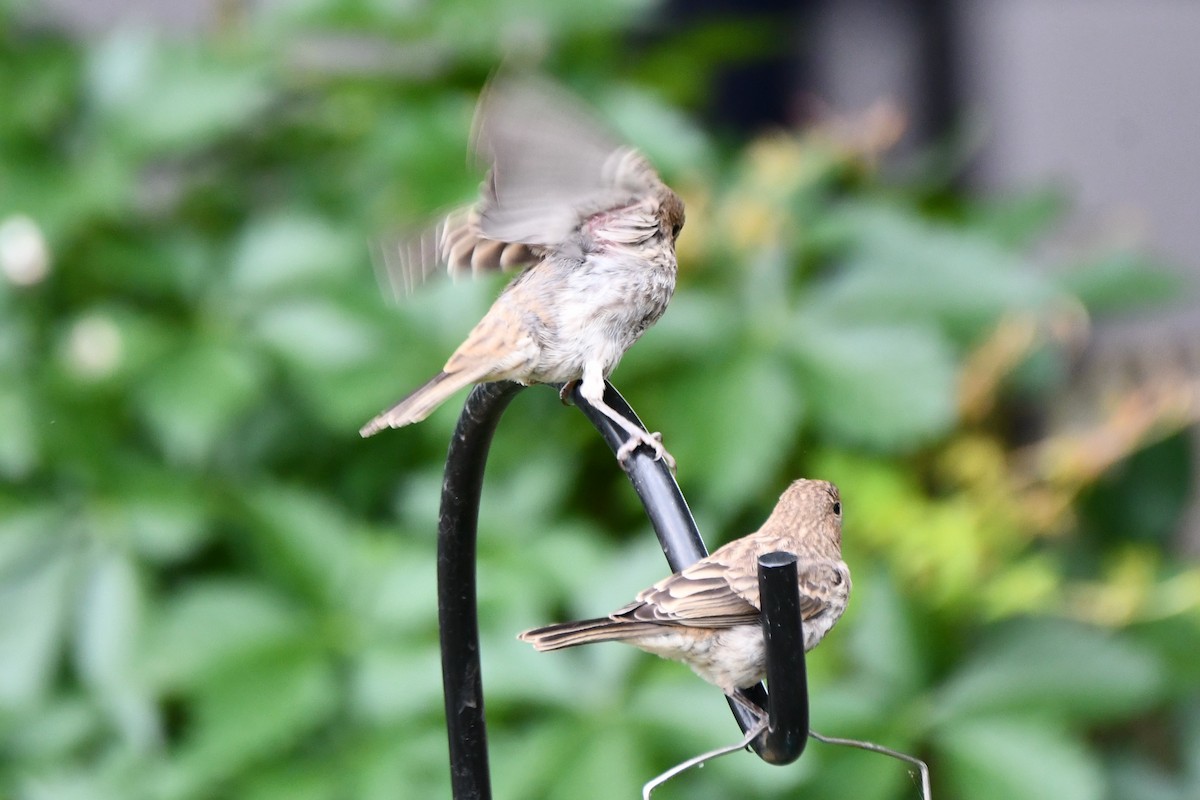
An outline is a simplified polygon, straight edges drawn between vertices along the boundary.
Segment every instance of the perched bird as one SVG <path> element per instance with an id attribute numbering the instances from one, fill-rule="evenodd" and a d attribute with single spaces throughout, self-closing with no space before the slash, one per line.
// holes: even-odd
<path id="1" fill-rule="evenodd" d="M 363 436 L 421 421 L 457 390 L 472 383 L 507 380 L 523 383 L 580 383 L 581 395 L 630 435 L 617 456 L 623 461 L 642 443 L 673 465 L 659 434 L 650 434 L 623 418 L 603 401 L 604 383 L 628 348 L 663 314 L 676 286 L 675 242 L 684 222 L 684 205 L 639 152 L 610 138 L 571 97 L 535 79 L 497 78 L 485 89 L 477 112 L 474 149 L 490 167 L 475 208 L 450 214 L 431 239 L 415 242 L 397 253 L 400 283 L 407 289 L 430 276 L 443 261 L 451 274 L 528 266 L 510 283 L 436 376 L 360 429 Z"/>
<path id="2" fill-rule="evenodd" d="M 526 631 L 518 636 L 541 652 L 601 641 L 622 641 L 659 656 L 686 662 L 699 676 L 732 697 L 743 699 L 740 690 L 758 683 L 765 676 L 766 654 L 760 615 L 757 557 L 776 550 L 796 554 L 805 651 L 814 648 L 842 615 L 852 586 L 848 568 L 841 558 L 842 509 L 837 487 L 826 481 L 801 479 L 791 483 L 760 530 L 724 545 L 709 556 L 639 593 L 635 601 L 602 618 L 562 623 Z"/>

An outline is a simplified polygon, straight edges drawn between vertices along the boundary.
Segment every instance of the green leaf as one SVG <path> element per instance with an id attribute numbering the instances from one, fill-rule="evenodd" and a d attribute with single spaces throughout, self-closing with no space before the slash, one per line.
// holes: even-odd
<path id="1" fill-rule="evenodd" d="M 1142 649 L 1153 653 L 1162 665 L 1165 676 L 1164 692 L 1176 697 L 1192 697 L 1196 686 L 1195 653 L 1200 651 L 1200 617 L 1194 612 L 1164 615 L 1157 619 L 1140 622 L 1129 630 L 1129 640 Z M 1177 573 L 1164 584 L 1157 584 L 1155 591 L 1167 591 L 1180 608 L 1200 608 L 1200 574 L 1192 567 L 1186 571 Z M 1200 746 L 1200 724 L 1197 725 L 1197 745 Z M 1200 760 L 1196 764 L 1197 776 L 1200 780 Z M 1200 748 L 1196 754 L 1200 758 Z"/>
<path id="2" fill-rule="evenodd" d="M 226 348 L 209 342 L 197 342 L 157 365 L 138 392 L 137 401 L 143 415 L 169 459 L 177 463 L 196 464 L 208 458 L 222 437 L 230 432 L 239 414 L 247 410 L 257 397 L 262 384 L 262 369 L 254 355 L 247 350 Z"/>
<path id="3" fill-rule="evenodd" d="M 36 511 L 0 519 L 0 708 L 19 708 L 38 701 L 48 690 L 55 676 L 54 667 L 61 652 L 68 607 L 73 595 L 74 555 L 68 543 L 70 539 L 60 529 L 65 523 L 52 513 Z"/>
<path id="4" fill-rule="evenodd" d="M 1128 757 L 1119 757 L 1110 767 L 1110 796 L 1114 800 L 1186 800 L 1194 795 L 1178 784 L 1166 770 L 1141 760 L 1134 760 Z"/>
<path id="5" fill-rule="evenodd" d="M 249 776 L 245 786 L 240 788 L 236 795 L 242 800 L 336 800 L 347 796 L 347 776 L 342 766 L 324 759 L 305 758 L 284 762 L 277 767 L 268 771 L 256 770 Z"/>
<path id="6" fill-rule="evenodd" d="M 19 788 L 15 795 L 22 800 L 110 800 L 118 795 L 107 785 L 105 780 L 91 771 L 60 764 L 56 764 L 49 769 L 41 771 L 36 776 L 27 774 L 20 777 Z"/>
<path id="7" fill-rule="evenodd" d="M 0 390 L 0 475 L 10 480 L 19 480 L 27 476 L 38 464 L 41 458 L 40 447 L 35 434 L 34 419 L 27 400 L 23 392 L 7 387 Z"/>
<path id="8" fill-rule="evenodd" d="M 408 720 L 391 726 L 375 728 L 360 733 L 348 742 L 344 749 L 346 766 L 339 784 L 342 790 L 339 796 L 367 800 L 391 800 L 398 797 L 444 797 L 450 794 L 446 734 L 440 720 L 437 725 L 419 725 Z"/>
<path id="9" fill-rule="evenodd" d="M 194 722 L 163 780 L 163 793 L 169 797 L 186 797 L 207 789 L 248 769 L 259 760 L 284 750 L 309 734 L 332 714 L 336 707 L 337 685 L 331 668 L 324 660 L 312 653 L 285 648 L 234 665 L 214 675 L 197 697 Z"/>
<path id="10" fill-rule="evenodd" d="M 577 727 L 569 732 L 563 730 L 561 742 L 564 748 L 558 770 L 544 772 L 552 781 L 545 796 L 559 798 L 576 798 L 580 800 L 598 800 L 636 795 L 641 783 L 653 776 L 654 771 L 648 762 L 646 751 L 637 741 L 626 735 L 619 735 L 619 731 L 605 728 L 601 719 L 595 727 Z M 622 765 L 621 769 L 613 769 L 617 764 Z"/>
<path id="11" fill-rule="evenodd" d="M 934 332 L 919 326 L 874 326 L 850 327 L 802 310 L 794 325 L 792 346 L 801 384 L 809 404 L 811 425 L 821 433 L 854 444 L 891 449 L 911 448 L 946 432 L 955 420 L 956 362 L 947 344 Z"/>
<path id="12" fill-rule="evenodd" d="M 729 352 L 729 332 L 747 323 L 737 306 L 729 302 L 729 297 L 696 286 L 687 292 L 680 290 L 672 300 L 663 319 L 645 334 L 623 359 L 616 375 L 622 383 L 627 383 L 631 378 L 661 381 L 664 367 L 677 370 L 681 367 L 695 366 L 714 356 Z M 669 391 L 672 387 L 663 384 L 663 391 Z"/>
<path id="13" fill-rule="evenodd" d="M 670 390 L 670 395 L 681 400 L 663 420 L 665 444 L 679 462 L 682 476 L 700 483 L 707 505 L 718 512 L 730 511 L 762 491 L 788 455 L 806 409 L 805 397 L 798 391 L 785 362 L 775 356 L 757 354 L 683 376 L 679 385 Z"/>
<path id="14" fill-rule="evenodd" d="M 897 699 L 918 693 L 927 676 L 928 668 L 913 621 L 909 600 L 898 592 L 894 583 L 886 572 L 877 569 L 864 575 L 857 574 L 851 602 L 855 605 L 852 625 L 839 632 L 848 638 L 850 655 L 870 683 Z"/>
<path id="15" fill-rule="evenodd" d="M 988 235 L 1003 244 L 1012 247 L 1022 247 L 1034 244 L 1058 223 L 1069 209 L 1070 200 L 1060 188 L 1043 188 L 1022 191 L 1016 195 L 987 198 L 980 202 L 974 202 L 967 210 L 967 224 L 971 230 Z"/>
<path id="16" fill-rule="evenodd" d="M 909 321 L 924 324 L 937 322 L 958 340 L 969 343 L 1005 312 L 1042 310 L 1058 293 L 1030 264 L 983 236 L 928 223 L 906 210 L 875 204 L 847 204 L 835 215 L 836 222 L 848 232 L 850 242 L 847 262 L 834 278 L 818 286 L 810 302 L 836 318 L 877 322 Z"/>
<path id="17" fill-rule="evenodd" d="M 162 735 L 158 712 L 139 662 L 144 601 L 134 565 L 125 553 L 97 549 L 92 554 L 84 577 L 79 606 L 75 613 L 74 662 L 81 681 L 92 693 L 120 733 L 124 742 L 140 752 L 157 747 Z"/>
<path id="18" fill-rule="evenodd" d="M 1064 289 L 1077 297 L 1093 314 L 1110 314 L 1116 312 L 1126 312 L 1158 305 L 1184 294 L 1195 296 L 1195 288 L 1187 285 L 1181 277 L 1169 273 L 1162 266 L 1139 254 L 1117 253 L 1080 265 L 1061 276 L 1058 280 Z"/>
<path id="19" fill-rule="evenodd" d="M 366 245 L 356 246 L 344 232 L 334 227 L 326 218 L 290 213 L 255 219 L 240 237 L 232 256 L 231 288 L 238 295 L 250 295 L 260 302 L 262 297 L 310 286 L 315 282 L 325 282 L 336 277 L 347 277 L 352 268 L 365 260 Z"/>
<path id="20" fill-rule="evenodd" d="M 898 797 L 907 800 L 919 797 L 919 779 L 914 768 L 908 764 L 883 755 L 852 748 L 826 744 L 810 740 L 801 759 L 811 771 L 811 779 L 803 785 L 803 792 L 795 792 L 794 796 L 839 798 L 844 797 L 859 800 L 893 800 Z M 910 739 L 896 736 L 874 738 L 877 743 L 895 750 L 912 753 L 915 749 Z M 823 724 L 818 728 L 814 722 L 814 727 L 825 735 L 836 736 L 841 731 L 831 731 Z"/>
<path id="21" fill-rule="evenodd" d="M 360 572 L 359 584 L 370 598 L 357 620 L 363 623 L 389 632 L 404 631 L 416 634 L 436 629 L 436 552 L 431 540 L 428 547 L 381 547 L 374 551 L 369 568 Z M 433 526 L 437 515 L 435 510 L 428 525 Z"/>
<path id="22" fill-rule="evenodd" d="M 493 476 L 483 487 L 481 499 L 481 509 L 484 516 L 480 525 L 480 534 L 485 550 L 489 545 L 489 529 L 509 538 L 506 543 L 514 541 L 537 541 L 542 537 L 543 529 L 555 523 L 554 509 L 562 505 L 569 496 L 576 474 L 547 460 L 539 463 L 525 463 L 519 472 Z"/>
<path id="23" fill-rule="evenodd" d="M 140 663 L 155 685 L 168 689 L 195 686 L 235 662 L 243 661 L 264 650 L 271 650 L 301 639 L 307 631 L 305 618 L 290 603 L 267 587 L 258 583 L 228 579 L 212 579 L 193 583 L 171 594 L 160 607 L 156 618 L 152 622 Z"/>
<path id="24" fill-rule="evenodd" d="M 101 716 L 93 702 L 80 696 L 50 699 L 17 713 L 7 712 L 0 719 L 0 744 L 11 763 L 44 763 L 69 760 L 72 752 L 94 738 L 102 728 Z"/>
<path id="25" fill-rule="evenodd" d="M 142 597 L 134 566 L 124 554 L 116 552 L 99 552 L 93 556 L 84 576 L 79 608 L 76 614 L 76 631 L 74 643 L 75 659 L 80 676 L 85 683 L 100 689 L 123 686 L 131 678 L 135 649 L 141 633 Z"/>
<path id="26" fill-rule="evenodd" d="M 944 780 L 952 789 L 952 796 L 969 797 L 975 800 L 1092 800 L 1104 796 L 1104 783 L 1100 764 L 1081 743 L 1068 736 L 1058 727 L 1042 722 L 1018 718 L 996 717 L 959 721 L 938 732 L 937 743 L 944 756 Z"/>
<path id="27" fill-rule="evenodd" d="M 256 333 L 271 347 L 285 357 L 307 367 L 323 371 L 357 364 L 382 349 L 370 328 L 362 324 L 359 318 L 328 302 L 313 300 L 307 301 L 282 302 L 261 312 L 255 323 Z"/>
<path id="28" fill-rule="evenodd" d="M 421 649 L 407 642 L 401 646 L 376 646 L 365 652 L 354 667 L 351 682 L 351 706 L 357 716 L 374 724 L 413 717 L 417 715 L 438 712 L 442 707 L 441 673 L 439 651 L 431 644 Z"/>
<path id="29" fill-rule="evenodd" d="M 252 543 L 266 563 L 321 606 L 356 607 L 365 599 L 360 577 L 366 565 L 361 558 L 355 526 L 331 499 L 317 493 L 294 488 L 267 486 L 254 489 L 249 499 L 254 527 Z"/>
<path id="30" fill-rule="evenodd" d="M 1114 542 L 1157 542 L 1166 547 L 1176 537 L 1179 525 L 1192 503 L 1195 456 L 1191 433 L 1185 430 L 1145 445 L 1115 465 L 1082 491 L 1076 504 L 1082 530 L 1099 540 Z"/>
<path id="31" fill-rule="evenodd" d="M 1085 720 L 1113 719 L 1140 709 L 1156 701 L 1163 683 L 1163 670 L 1154 654 L 1109 631 L 1059 620 L 1023 620 L 1008 626 L 969 659 L 935 698 L 935 717 L 942 720 L 965 719 L 989 713 L 1038 713 Z"/>
<path id="32" fill-rule="evenodd" d="M 96 49 L 91 62 L 91 84 L 101 110 L 112 123 L 114 131 L 141 152 L 174 151 L 196 147 L 247 123 L 254 115 L 264 110 L 272 94 L 261 66 L 249 63 L 237 64 L 230 59 L 214 59 L 209 51 L 178 41 L 167 44 L 145 34 L 125 32 L 109 38 Z"/>
<path id="33" fill-rule="evenodd" d="M 163 564 L 181 561 L 195 552 L 209 537 L 208 517 L 209 509 L 202 494 L 195 486 L 182 484 L 176 480 L 158 474 L 148 475 L 139 475 L 138 485 L 117 499 L 118 507 L 116 511 L 129 534 L 131 543 L 141 558 Z"/>
<path id="34" fill-rule="evenodd" d="M 1192 793 L 1200 792 L 1200 703 L 1194 695 L 1182 715 L 1182 733 L 1180 740 L 1184 766 L 1182 778 L 1185 785 L 1185 791 Z"/>

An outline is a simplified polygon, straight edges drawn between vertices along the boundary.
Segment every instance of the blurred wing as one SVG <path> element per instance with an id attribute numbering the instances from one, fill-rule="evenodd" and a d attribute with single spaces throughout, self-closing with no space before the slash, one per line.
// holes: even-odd
<path id="1" fill-rule="evenodd" d="M 557 249 L 586 222 L 608 227 L 608 216 L 637 205 L 663 185 L 654 170 L 636 150 L 622 145 L 573 97 L 547 82 L 530 77 L 512 78 L 503 75 L 490 82 L 480 102 L 474 138 L 475 151 L 490 169 L 479 211 L 479 230 L 488 239 Z M 613 231 L 643 227 L 646 211 L 636 221 L 612 224 Z"/>
<path id="2" fill-rule="evenodd" d="M 489 170 L 476 206 L 451 212 L 440 224 L 423 235 L 393 242 L 378 250 L 376 262 L 381 284 L 394 299 L 401 299 L 443 269 L 452 277 L 489 271 L 525 268 L 539 260 L 546 250 L 562 250 L 582 227 L 598 243 L 635 244 L 652 236 L 658 230 L 658 191 L 663 185 L 655 170 L 637 150 L 622 145 L 573 97 L 547 81 L 526 76 L 520 78 L 501 76 L 490 82 L 483 92 L 476 114 L 473 149 Z"/>
<path id="3" fill-rule="evenodd" d="M 459 209 L 448 215 L 436 231 L 439 256 L 452 277 L 469 274 L 474 275 L 484 272 L 507 271 L 526 268 L 539 259 L 533 249 L 523 243 L 505 242 L 484 237 L 479 226 L 479 212 L 477 208 Z"/>
<path id="4" fill-rule="evenodd" d="M 479 229 L 479 213 L 477 208 L 462 208 L 451 212 L 437 225 L 419 235 L 393 239 L 380 243 L 373 254 L 377 277 L 384 294 L 399 302 L 429 280 L 445 274 L 455 279 L 487 272 L 521 270 L 540 259 L 534 249 L 524 244 L 497 241 L 485 238 Z"/>

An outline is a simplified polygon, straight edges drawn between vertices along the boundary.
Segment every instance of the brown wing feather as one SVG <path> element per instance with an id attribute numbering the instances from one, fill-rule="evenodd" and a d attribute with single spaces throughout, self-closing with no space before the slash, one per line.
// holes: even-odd
<path id="1" fill-rule="evenodd" d="M 538 249 L 525 244 L 499 241 L 485 237 L 479 229 L 478 209 L 462 208 L 451 212 L 437 225 L 421 234 L 384 243 L 375 248 L 373 255 L 381 289 L 397 302 L 411 294 L 421 285 L 439 276 L 460 277 L 525 269 L 541 259 Z"/>
<path id="2" fill-rule="evenodd" d="M 636 638 L 661 631 L 656 625 L 648 623 L 642 624 L 636 622 L 616 621 L 610 618 L 598 618 L 550 625 L 526 631 L 518 635 L 518 639 L 531 643 L 540 651 L 549 651 L 596 642 Z"/>
<path id="3" fill-rule="evenodd" d="M 726 627 L 757 620 L 759 616 L 760 600 L 757 571 L 749 565 L 756 565 L 758 555 L 779 550 L 788 551 L 789 541 L 774 536 L 732 541 L 708 557 L 642 591 L 634 602 L 613 613 L 614 618 L 702 627 Z M 823 598 L 830 596 L 832 585 L 841 578 L 832 563 L 802 561 L 798 564 L 801 617 L 807 620 L 823 612 L 829 605 Z"/>
<path id="4" fill-rule="evenodd" d="M 710 557 L 657 583 L 639 594 L 633 603 L 615 612 L 612 616 L 626 619 L 702 627 L 727 627 L 758 619 L 758 608 L 743 597 L 731 585 L 728 566 Z"/>
<path id="5" fill-rule="evenodd" d="M 487 238 L 479 228 L 480 219 L 478 207 L 455 210 L 445 218 L 439 229 L 437 255 L 446 266 L 448 274 L 455 278 L 461 275 L 477 275 L 481 273 L 522 269 L 535 263 L 539 258 L 538 253 L 529 245 Z"/>
<path id="6" fill-rule="evenodd" d="M 519 317 L 514 319 L 504 304 L 503 296 L 469 333 L 464 341 L 449 358 L 444 368 L 444 372 L 472 374 L 474 382 L 497 380 L 509 377 L 509 373 L 519 373 L 525 371 L 537 360 L 539 351 L 538 343 Z"/>

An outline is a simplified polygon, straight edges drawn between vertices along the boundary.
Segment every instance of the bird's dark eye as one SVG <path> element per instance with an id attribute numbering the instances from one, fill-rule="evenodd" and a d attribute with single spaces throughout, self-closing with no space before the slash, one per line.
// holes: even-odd
<path id="1" fill-rule="evenodd" d="M 673 239 L 677 239 L 680 234 L 682 227 L 682 223 L 675 223 L 672 228 L 672 233 Z"/>
<path id="2" fill-rule="evenodd" d="M 835 501 L 832 508 L 835 515 L 840 516 L 842 511 L 841 506 L 841 502 Z"/>

